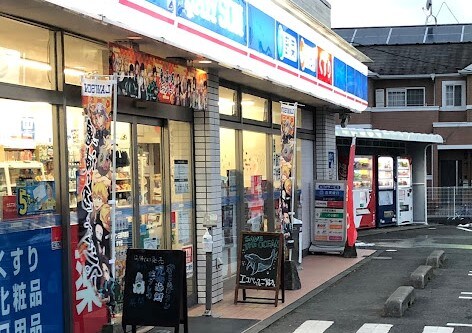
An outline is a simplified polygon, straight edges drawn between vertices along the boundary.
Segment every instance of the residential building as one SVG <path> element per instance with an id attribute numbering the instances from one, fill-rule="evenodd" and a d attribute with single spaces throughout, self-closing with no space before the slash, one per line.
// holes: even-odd
<path id="1" fill-rule="evenodd" d="M 372 60 L 368 65 L 369 70 L 368 89 L 369 93 L 367 110 L 361 114 L 352 114 L 348 126 L 398 131 L 441 134 L 445 143 L 431 146 L 427 151 L 428 186 L 472 186 L 472 24 L 447 25 L 434 25 L 351 28 L 333 29 L 341 36 Z"/>

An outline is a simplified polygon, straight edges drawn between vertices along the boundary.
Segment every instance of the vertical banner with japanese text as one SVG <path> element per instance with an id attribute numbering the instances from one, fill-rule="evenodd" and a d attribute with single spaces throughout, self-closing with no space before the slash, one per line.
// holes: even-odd
<path id="1" fill-rule="evenodd" d="M 281 228 L 286 237 L 287 238 L 291 239 L 292 222 L 293 214 L 293 198 L 295 186 L 295 173 L 296 129 L 296 122 L 295 120 L 297 108 L 297 103 L 294 104 L 281 102 L 281 144 L 280 167 L 281 186 L 280 191 L 281 195 L 279 212 L 280 220 L 282 224 Z M 287 243 L 289 246 L 293 241 Z"/>
<path id="2" fill-rule="evenodd" d="M 82 78 L 82 99 L 85 133 L 81 153 L 77 188 L 78 240 L 74 255 L 75 263 L 75 272 L 73 272 L 75 297 L 74 318 L 76 328 L 82 332 L 93 332 L 108 322 L 108 318 L 114 314 L 116 304 L 113 286 L 114 282 L 113 271 L 111 263 L 112 253 L 111 239 L 112 235 L 112 208 L 108 201 L 112 191 L 112 167 L 113 145 L 111 134 L 111 128 L 113 101 L 113 92 L 117 81 L 108 76 L 98 77 Z"/>

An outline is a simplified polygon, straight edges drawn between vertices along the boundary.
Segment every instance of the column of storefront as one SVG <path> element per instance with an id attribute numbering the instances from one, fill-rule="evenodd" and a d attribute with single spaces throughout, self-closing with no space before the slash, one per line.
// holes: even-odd
<path id="1" fill-rule="evenodd" d="M 337 177 L 336 168 L 332 166 L 329 168 L 329 157 L 330 153 L 334 154 L 334 164 L 337 159 L 335 125 L 335 114 L 326 110 L 316 110 L 316 145 L 315 151 L 316 161 L 316 178 L 324 180 L 335 180 Z"/>
<path id="2" fill-rule="evenodd" d="M 222 236 L 221 213 L 221 189 L 220 166 L 219 123 L 218 94 L 218 88 L 219 84 L 217 75 L 213 73 L 208 73 L 208 111 L 195 111 L 194 116 L 195 167 L 196 203 L 196 226 L 197 248 L 197 279 L 198 303 L 205 303 L 206 287 L 206 263 L 202 245 L 202 238 L 206 230 L 204 226 L 204 222 L 206 214 L 216 214 L 218 217 L 217 227 L 212 229 L 213 241 L 213 245 L 212 266 L 213 270 L 212 277 L 212 302 L 214 303 L 223 299 L 223 286 L 221 270 L 217 266 L 217 258 L 221 258 L 223 241 Z"/>

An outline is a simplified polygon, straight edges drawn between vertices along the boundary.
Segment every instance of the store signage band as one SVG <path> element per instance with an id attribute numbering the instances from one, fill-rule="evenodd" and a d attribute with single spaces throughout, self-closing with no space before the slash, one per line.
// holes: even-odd
<path id="1" fill-rule="evenodd" d="M 90 1 L 72 4 L 63 0 L 47 0 L 93 17 L 92 12 L 93 7 L 102 13 L 108 23 L 124 27 L 146 35 L 152 38 L 160 38 L 170 41 L 172 45 L 209 57 L 227 66 L 235 67 L 254 76 L 263 78 L 349 108 L 355 111 L 363 111 L 367 105 L 367 67 L 342 50 L 336 45 L 270 1 L 220 0 L 211 2 L 200 0 L 113 0 L 109 6 L 90 5 Z M 140 13 L 133 21 L 125 26 L 124 22 L 128 22 L 130 8 Z M 331 57 L 320 59 L 316 54 L 317 47 L 323 50 Z M 311 67 L 311 72 L 305 70 L 305 59 L 309 59 L 316 65 Z M 146 26 L 153 21 L 162 28 L 149 30 Z M 319 66 L 326 70 L 324 77 L 319 77 Z M 330 74 L 329 83 L 323 78 Z M 283 61 L 279 56 L 279 49 L 283 54 Z M 310 44 L 311 49 L 301 50 Z M 163 28 L 171 24 L 174 28 Z M 312 61 L 318 58 L 318 63 Z M 283 27 L 287 27 L 282 34 Z M 211 49 L 211 55 L 207 52 Z"/>

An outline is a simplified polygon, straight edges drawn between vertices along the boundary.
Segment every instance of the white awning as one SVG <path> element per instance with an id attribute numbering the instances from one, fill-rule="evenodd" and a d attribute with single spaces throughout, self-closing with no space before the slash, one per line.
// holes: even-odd
<path id="1" fill-rule="evenodd" d="M 353 137 L 369 139 L 389 140 L 414 142 L 435 143 L 439 144 L 443 143 L 443 139 L 441 135 L 435 134 L 428 134 L 408 132 L 391 131 L 385 130 L 373 129 L 351 128 L 343 128 L 337 124 L 336 129 L 336 137 Z"/>

